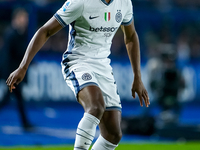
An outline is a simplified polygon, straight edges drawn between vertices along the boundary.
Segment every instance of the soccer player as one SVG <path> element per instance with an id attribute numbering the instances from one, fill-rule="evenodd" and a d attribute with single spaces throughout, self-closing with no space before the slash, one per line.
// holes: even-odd
<path id="1" fill-rule="evenodd" d="M 74 146 L 74 150 L 88 150 L 92 142 L 98 125 L 100 129 L 100 135 L 91 150 L 114 150 L 117 146 L 122 136 L 120 125 L 121 117 L 121 104 L 116 85 L 108 57 L 110 54 L 110 49 L 113 37 L 120 25 L 124 33 L 125 43 L 133 70 L 134 74 L 134 80 L 132 86 L 132 95 L 135 99 L 135 92 L 137 93 L 140 101 L 140 105 L 143 106 L 143 100 L 147 108 L 149 105 L 149 97 L 141 79 L 140 64 L 140 52 L 138 36 L 135 30 L 133 19 L 132 5 L 131 0 L 68 0 L 55 14 L 52 18 L 37 31 L 28 45 L 26 52 L 22 61 L 18 68 L 11 74 L 7 80 L 7 85 L 9 86 L 10 92 L 21 82 L 26 72 L 31 61 L 35 55 L 49 38 L 64 27 L 70 24 L 68 47 L 63 56 L 62 63 L 62 72 L 65 80 L 73 91 L 78 101 L 83 107 L 85 112 L 77 127 L 76 138 Z"/>

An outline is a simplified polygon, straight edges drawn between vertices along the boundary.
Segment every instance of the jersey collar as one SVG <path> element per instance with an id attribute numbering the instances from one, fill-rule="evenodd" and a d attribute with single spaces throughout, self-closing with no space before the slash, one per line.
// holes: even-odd
<path id="1" fill-rule="evenodd" d="M 105 0 L 101 0 L 104 4 L 108 6 L 109 5 L 114 1 L 112 0 L 109 1 L 111 2 L 107 3 Z"/>

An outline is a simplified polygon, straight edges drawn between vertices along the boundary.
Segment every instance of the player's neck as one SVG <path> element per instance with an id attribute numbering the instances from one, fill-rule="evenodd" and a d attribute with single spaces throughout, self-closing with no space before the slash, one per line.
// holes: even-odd
<path id="1" fill-rule="evenodd" d="M 111 0 L 105 0 L 105 2 L 107 2 L 109 4 Z"/>

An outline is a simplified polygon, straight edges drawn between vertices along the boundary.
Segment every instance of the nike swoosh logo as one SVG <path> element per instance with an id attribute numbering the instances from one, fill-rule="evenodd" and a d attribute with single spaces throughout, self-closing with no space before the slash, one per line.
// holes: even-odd
<path id="1" fill-rule="evenodd" d="M 85 142 L 84 144 L 86 145 L 90 145 L 90 144 Z"/>
<path id="2" fill-rule="evenodd" d="M 94 19 L 99 17 L 100 16 L 96 16 L 94 17 L 90 16 L 89 19 Z"/>

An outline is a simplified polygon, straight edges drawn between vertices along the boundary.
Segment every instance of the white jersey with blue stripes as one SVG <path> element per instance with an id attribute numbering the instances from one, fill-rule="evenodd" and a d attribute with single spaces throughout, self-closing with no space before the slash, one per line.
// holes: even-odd
<path id="1" fill-rule="evenodd" d="M 86 63 L 93 68 L 95 72 L 100 74 L 105 73 L 106 69 L 110 71 L 113 69 L 110 66 L 110 60 L 108 57 L 110 54 L 110 49 L 112 42 L 114 36 L 120 25 L 129 25 L 132 21 L 133 17 L 133 13 L 131 0 L 111 0 L 109 4 L 104 1 L 106 0 L 68 0 L 55 14 L 54 16 L 60 24 L 64 27 L 69 25 L 69 36 L 68 47 L 63 56 L 62 65 L 64 69 L 65 74 L 66 78 L 70 73 L 69 68 L 76 64 L 84 64 Z"/>

